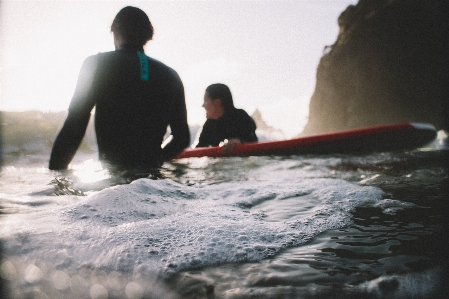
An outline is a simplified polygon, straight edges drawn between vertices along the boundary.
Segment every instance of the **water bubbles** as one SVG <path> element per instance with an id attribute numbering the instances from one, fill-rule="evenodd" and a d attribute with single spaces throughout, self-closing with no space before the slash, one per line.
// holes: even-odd
<path id="1" fill-rule="evenodd" d="M 55 271 L 53 274 L 52 278 L 53 282 L 55 288 L 59 290 L 65 290 L 71 287 L 71 280 L 68 274 L 63 271 Z"/>
<path id="2" fill-rule="evenodd" d="M 50 222 L 62 224 L 55 234 L 37 233 L 33 231 L 28 240 L 20 245 L 20 252 L 31 252 L 50 264 L 49 269 L 38 268 L 35 264 L 28 265 L 24 275 L 28 284 L 41 284 L 51 285 L 55 292 L 84 290 L 84 298 L 98 299 L 123 297 L 134 298 L 144 298 L 149 289 L 135 275 L 143 268 L 145 273 L 156 273 L 165 277 L 186 270 L 228 263 L 257 261 L 277 254 L 282 249 L 303 244 L 319 233 L 332 228 L 338 228 L 348 224 L 346 213 L 367 198 L 377 198 L 380 193 L 367 187 L 331 179 L 318 179 L 305 182 L 280 182 L 275 186 L 256 182 L 243 188 L 235 183 L 218 186 L 187 187 L 174 182 L 146 180 L 141 179 L 131 184 L 113 187 L 87 196 L 65 205 L 41 222 L 46 224 Z M 12 264 L 4 262 L 2 266 L 1 275 L 13 280 L 21 275 L 16 273 Z M 89 269 L 92 275 L 79 275 L 81 268 Z M 241 208 L 239 203 L 249 203 L 250 208 Z"/>
<path id="3" fill-rule="evenodd" d="M 142 287 L 138 283 L 134 282 L 129 282 L 131 283 L 128 283 L 125 289 L 125 294 L 127 295 L 128 299 L 140 299 L 143 297 L 144 293 L 144 291 Z"/>
<path id="4" fill-rule="evenodd" d="M 202 263 L 202 260 L 195 257 L 192 257 L 192 259 L 190 263 L 192 266 L 197 266 Z"/>
<path id="5" fill-rule="evenodd" d="M 251 246 L 247 246 L 243 247 L 243 250 L 246 252 L 250 252 L 254 251 L 254 248 Z"/>
<path id="6" fill-rule="evenodd" d="M 108 283 L 109 287 L 115 290 L 119 290 L 123 288 L 123 278 L 121 273 L 116 271 L 112 271 L 108 276 Z"/>
<path id="7" fill-rule="evenodd" d="M 227 249 L 231 249 L 231 248 L 235 247 L 235 244 L 231 243 L 227 243 L 229 244 L 225 244 L 225 246 Z"/>
<path id="8" fill-rule="evenodd" d="M 105 287 L 99 284 L 95 284 L 91 287 L 90 291 L 90 295 L 92 299 L 107 299 L 108 297 L 108 293 Z"/>
<path id="9" fill-rule="evenodd" d="M 35 264 L 31 264 L 25 269 L 24 273 L 24 277 L 26 281 L 32 284 L 39 282 L 42 279 L 43 273 L 40 268 L 34 265 Z"/>
<path id="10" fill-rule="evenodd" d="M 79 275 L 77 274 L 71 277 L 71 279 L 70 284 L 71 282 L 71 289 L 73 293 L 79 293 L 79 290 L 89 290 L 90 283 L 89 282 L 84 276 L 85 275 Z"/>
<path id="11" fill-rule="evenodd" d="M 245 251 L 236 251 L 234 255 L 238 260 L 241 259 L 245 258 L 247 254 Z"/>
<path id="12" fill-rule="evenodd" d="M 14 280 L 17 276 L 17 272 L 16 268 L 12 262 L 8 261 L 5 261 L 1 264 L 0 269 L 0 275 L 3 279 L 8 280 Z"/>
<path id="13" fill-rule="evenodd" d="M 237 240 L 242 241 L 248 241 L 251 239 L 247 236 L 245 235 L 241 235 L 237 237 Z"/>
<path id="14" fill-rule="evenodd" d="M 260 251 L 261 251 L 261 252 L 266 250 L 266 247 L 261 245 L 256 245 L 254 248 L 255 250 Z"/>
<path id="15" fill-rule="evenodd" d="M 399 211 L 409 208 L 418 207 L 414 204 L 409 202 L 404 202 L 396 200 L 390 199 L 384 199 L 380 201 L 374 206 L 376 206 L 382 208 L 384 214 L 394 215 Z"/>

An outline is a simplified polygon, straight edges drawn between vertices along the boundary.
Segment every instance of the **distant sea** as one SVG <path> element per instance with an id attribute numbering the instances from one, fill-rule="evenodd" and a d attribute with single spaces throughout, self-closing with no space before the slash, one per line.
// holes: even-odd
<path id="1" fill-rule="evenodd" d="M 447 136 L 441 132 L 435 142 L 417 150 L 353 155 L 314 155 L 185 159 L 163 164 L 159 179 L 142 178 L 128 183 L 109 175 L 97 161 L 95 139 L 91 127 L 72 165 L 72 171 L 61 173 L 48 171 L 47 165 L 52 143 L 65 117 L 65 113 L 2 113 L 2 143 L 3 161 L 0 185 L 0 286 L 1 298 L 315 298 L 445 298 L 448 254 L 447 250 L 448 160 Z M 269 132 L 259 132 L 266 139 L 271 138 Z"/>

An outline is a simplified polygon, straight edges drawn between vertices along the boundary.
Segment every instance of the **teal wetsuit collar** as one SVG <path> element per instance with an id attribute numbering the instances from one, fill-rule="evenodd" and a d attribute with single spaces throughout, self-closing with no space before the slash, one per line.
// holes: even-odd
<path id="1" fill-rule="evenodd" d="M 142 51 L 138 51 L 137 54 L 139 58 L 140 66 L 140 77 L 141 81 L 148 81 L 149 77 L 149 66 L 148 59 L 144 52 Z"/>
<path id="2" fill-rule="evenodd" d="M 136 51 L 139 59 L 140 69 L 140 80 L 143 81 L 148 81 L 149 79 L 149 66 L 148 59 L 144 52 L 143 46 L 139 46 L 130 44 L 124 44 L 117 49 L 117 50 L 128 51 Z"/>

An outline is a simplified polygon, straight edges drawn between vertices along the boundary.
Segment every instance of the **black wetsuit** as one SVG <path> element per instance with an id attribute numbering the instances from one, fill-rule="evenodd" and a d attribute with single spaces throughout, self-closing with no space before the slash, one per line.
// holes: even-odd
<path id="1" fill-rule="evenodd" d="M 254 120 L 242 109 L 233 109 L 232 111 L 228 112 L 218 120 L 208 119 L 203 126 L 198 143 L 195 147 L 201 147 L 216 146 L 225 139 L 238 138 L 242 143 L 249 142 L 255 142 L 258 140 L 255 133 L 256 127 Z"/>
<path id="2" fill-rule="evenodd" d="M 82 140 L 93 108 L 95 105 L 95 128 L 100 160 L 121 168 L 150 168 L 159 166 L 164 161 L 169 160 L 177 155 L 190 144 L 190 135 L 187 121 L 186 108 L 183 84 L 175 71 L 162 63 L 145 55 L 142 47 L 137 47 L 126 45 L 117 50 L 88 57 L 83 64 L 74 95 L 70 104 L 68 116 L 54 144 L 50 159 L 49 169 L 66 169 Z M 169 124 L 174 139 L 162 150 L 161 144 Z"/>

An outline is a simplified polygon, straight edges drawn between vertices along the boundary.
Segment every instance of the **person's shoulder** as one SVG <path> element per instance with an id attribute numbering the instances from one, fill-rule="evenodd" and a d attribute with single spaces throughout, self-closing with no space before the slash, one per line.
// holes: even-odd
<path id="1" fill-rule="evenodd" d="M 236 108 L 234 111 L 234 112 L 237 116 L 244 117 L 250 117 L 248 113 L 243 109 Z"/>
<path id="2" fill-rule="evenodd" d="M 255 127 L 255 122 L 254 120 L 245 110 L 241 109 L 235 109 L 235 114 L 234 114 L 236 118 L 234 118 L 238 121 L 243 122 L 247 124 Z"/>
<path id="3" fill-rule="evenodd" d="M 179 77 L 178 73 L 172 68 L 164 63 L 158 60 L 151 57 L 147 56 L 151 65 L 153 69 L 155 68 L 159 70 L 161 72 L 169 76 L 172 76 Z"/>
<path id="4" fill-rule="evenodd" d="M 106 61 L 109 57 L 109 60 L 113 56 L 115 51 L 112 51 L 108 52 L 100 52 L 96 54 L 91 55 L 86 58 L 85 57 L 84 63 L 89 65 L 96 64 Z"/>
<path id="5" fill-rule="evenodd" d="M 87 59 L 93 59 L 91 60 L 98 59 L 96 60 L 101 59 L 108 57 L 111 57 L 115 55 L 117 51 L 110 51 L 106 52 L 99 52 L 96 54 L 91 55 L 86 58 Z"/>
<path id="6" fill-rule="evenodd" d="M 95 55 L 91 55 L 85 58 L 82 65 L 82 71 L 87 71 L 91 72 L 97 69 L 97 67 L 99 63 L 102 59 L 100 58 L 99 54 L 93 54 Z"/>

